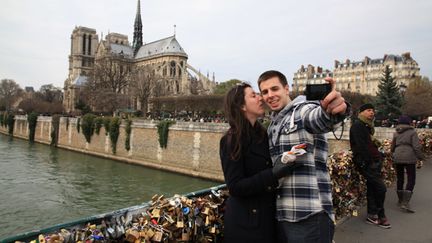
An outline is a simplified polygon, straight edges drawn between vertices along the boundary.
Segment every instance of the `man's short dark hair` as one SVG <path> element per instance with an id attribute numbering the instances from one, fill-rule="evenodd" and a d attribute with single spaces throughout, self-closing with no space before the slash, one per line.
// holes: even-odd
<path id="1" fill-rule="evenodd" d="M 258 79 L 258 86 L 260 86 L 260 83 L 267 80 L 272 78 L 274 77 L 278 77 L 280 82 L 283 86 L 286 86 L 288 84 L 285 75 L 278 71 L 274 70 L 270 70 L 261 74 Z"/>

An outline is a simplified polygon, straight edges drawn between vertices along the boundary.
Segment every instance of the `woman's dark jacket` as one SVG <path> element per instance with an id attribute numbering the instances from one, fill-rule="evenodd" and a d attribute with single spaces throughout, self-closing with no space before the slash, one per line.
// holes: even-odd
<path id="1" fill-rule="evenodd" d="M 393 153 L 393 164 L 415 164 L 417 160 L 424 160 L 424 155 L 421 150 L 421 147 L 418 136 L 414 128 L 408 125 L 402 124 L 396 127 L 396 132 L 394 133 L 391 150 Z"/>
<path id="2" fill-rule="evenodd" d="M 272 173 L 272 164 L 270 156 L 267 136 L 261 139 L 256 136 L 249 138 L 242 138 L 242 144 L 241 155 L 238 160 L 231 160 L 230 155 L 233 147 L 230 143 L 229 135 L 224 135 L 220 142 L 220 156 L 226 184 L 229 190 L 230 196 L 227 201 L 224 216 L 224 242 L 276 242 L 275 195 L 275 190 L 278 184 L 277 180 Z"/>
<path id="3" fill-rule="evenodd" d="M 372 141 L 371 134 L 372 136 L 372 128 L 367 124 L 358 119 L 353 122 L 353 123 L 350 129 L 350 143 L 351 149 L 353 153 L 353 160 L 356 165 L 362 168 L 367 167 L 373 163 L 379 162 L 382 158 L 382 157 L 376 145 Z"/>

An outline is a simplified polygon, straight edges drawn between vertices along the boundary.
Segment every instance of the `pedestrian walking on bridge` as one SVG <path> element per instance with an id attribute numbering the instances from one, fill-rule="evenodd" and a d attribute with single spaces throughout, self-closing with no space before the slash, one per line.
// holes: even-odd
<path id="1" fill-rule="evenodd" d="M 410 213 L 414 213 L 415 212 L 410 206 L 409 202 L 413 194 L 416 178 L 416 162 L 419 160 L 424 160 L 425 157 L 421 150 L 421 147 L 418 136 L 414 128 L 410 125 L 412 121 L 410 117 L 404 115 L 399 117 L 396 131 L 393 136 L 391 151 L 393 154 L 393 162 L 397 175 L 397 184 L 398 206 L 403 210 Z M 406 186 L 404 189 L 405 170 L 407 175 L 407 181 Z"/>

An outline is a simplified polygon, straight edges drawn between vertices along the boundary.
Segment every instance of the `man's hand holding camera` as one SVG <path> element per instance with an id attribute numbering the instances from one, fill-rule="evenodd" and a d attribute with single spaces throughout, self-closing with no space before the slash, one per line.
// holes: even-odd
<path id="1" fill-rule="evenodd" d="M 345 100 L 342 96 L 340 92 L 335 90 L 335 81 L 332 77 L 328 77 L 324 80 L 331 84 L 332 88 L 332 91 L 321 101 L 321 105 L 322 107 L 326 112 L 328 114 L 332 115 L 343 114 L 346 112 L 347 106 L 345 102 Z"/>

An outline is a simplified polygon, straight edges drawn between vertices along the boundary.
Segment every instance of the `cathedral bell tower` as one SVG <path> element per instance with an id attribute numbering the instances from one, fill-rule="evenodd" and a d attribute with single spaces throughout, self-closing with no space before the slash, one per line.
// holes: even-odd
<path id="1" fill-rule="evenodd" d="M 77 101 L 80 87 L 85 83 L 86 77 L 93 69 L 96 50 L 99 41 L 95 29 L 79 26 L 74 28 L 71 37 L 71 48 L 69 58 L 69 69 L 68 78 L 65 80 L 64 89 L 63 105 L 66 112 L 73 112 L 75 109 L 75 105 Z"/>
<path id="2" fill-rule="evenodd" d="M 143 44 L 142 35 L 142 23 L 141 16 L 140 11 L 141 13 L 140 6 L 140 0 L 138 0 L 137 5 L 137 10 L 134 25 L 133 44 L 134 55 L 135 55 Z"/>

